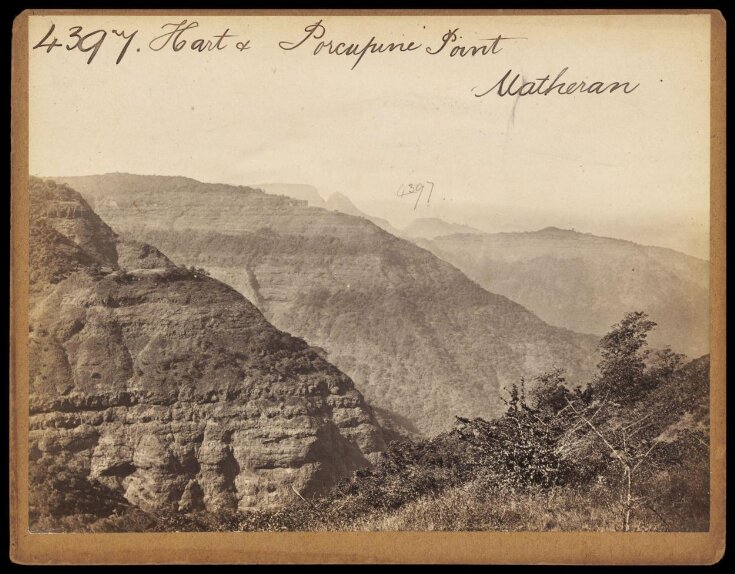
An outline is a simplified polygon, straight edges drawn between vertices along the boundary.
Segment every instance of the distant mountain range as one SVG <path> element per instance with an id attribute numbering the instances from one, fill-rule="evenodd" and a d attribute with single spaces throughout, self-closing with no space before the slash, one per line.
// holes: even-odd
<path id="1" fill-rule="evenodd" d="M 437 237 L 462 233 L 472 234 L 484 232 L 466 225 L 447 222 L 439 218 L 433 217 L 431 218 L 418 218 L 411 222 L 403 231 L 404 235 L 412 238 L 423 239 L 433 239 Z"/>
<path id="2" fill-rule="evenodd" d="M 314 186 L 298 184 L 259 184 L 251 186 L 274 195 L 281 195 L 307 201 L 308 205 L 315 207 L 322 207 L 350 215 L 367 219 L 386 231 L 398 237 L 414 239 L 431 239 L 441 236 L 462 233 L 481 233 L 483 232 L 470 226 L 448 222 L 436 217 L 414 219 L 409 225 L 402 229 L 397 228 L 385 219 L 371 215 L 361 210 L 345 195 L 339 192 L 332 193 L 325 202 Z"/>
<path id="3" fill-rule="evenodd" d="M 576 331 L 601 335 L 626 312 L 638 309 L 647 311 L 659 325 L 650 337 L 654 346 L 669 346 L 695 358 L 709 352 L 709 262 L 670 249 L 640 245 L 632 242 L 550 227 L 534 232 L 488 234 L 466 225 L 450 223 L 438 218 L 417 218 L 404 229 L 397 229 L 384 219 L 372 217 L 360 210 L 344 195 L 336 194 L 325 204 L 328 208 L 365 218 L 394 235 L 411 240 L 458 268 L 490 292 L 501 294 L 523 305 L 549 323 Z"/>
<path id="4" fill-rule="evenodd" d="M 402 232 L 385 219 L 369 215 L 357 208 L 347 196 L 338 192 L 332 193 L 325 201 L 321 196 L 316 187 L 302 184 L 292 184 L 273 183 L 252 185 L 253 188 L 262 190 L 269 194 L 280 195 L 306 201 L 309 206 L 323 208 L 367 219 L 383 229 L 397 236 L 401 236 Z"/>
<path id="5" fill-rule="evenodd" d="M 347 196 L 338 192 L 334 192 L 327 200 L 325 206 L 327 209 L 366 219 L 370 221 L 382 229 L 398 237 L 402 237 L 402 232 L 393 226 L 390 222 L 385 219 L 369 215 L 357 208 Z"/>
<path id="6" fill-rule="evenodd" d="M 670 249 L 640 245 L 632 242 L 550 227 L 534 232 L 486 234 L 456 234 L 416 242 L 444 260 L 451 263 L 488 290 L 506 296 L 532 310 L 548 323 L 577 331 L 602 335 L 627 311 L 644 310 L 659 324 L 649 340 L 652 346 L 669 346 L 694 358 L 709 352 L 709 262 Z"/>
<path id="7" fill-rule="evenodd" d="M 240 510 L 278 505 L 295 497 L 294 490 L 305 495 L 321 492 L 363 465 L 386 446 L 382 432 L 353 382 L 303 341 L 275 329 L 240 293 L 200 271 L 179 267 L 152 246 L 116 236 L 74 189 L 32 178 L 30 184 L 30 404 L 31 524 L 39 530 L 78 528 L 79 524 L 63 524 L 64 515 L 109 515 L 114 501 L 151 511 Z"/>
<path id="8" fill-rule="evenodd" d="M 402 229 L 398 229 L 385 219 L 370 215 L 357 208 L 349 198 L 343 194 L 336 192 L 329 197 L 324 206 L 331 210 L 367 219 L 386 231 L 398 237 L 410 239 L 431 239 L 441 236 L 459 233 L 482 233 L 481 231 L 466 225 L 450 223 L 436 217 L 428 218 L 416 218 L 409 225 Z M 310 205 L 317 205 L 310 201 Z"/>
<path id="9" fill-rule="evenodd" d="M 309 206 L 306 201 L 273 195 L 251 188 L 198 182 L 189 178 L 110 174 L 99 176 L 57 178 L 80 192 L 95 210 L 117 232 L 149 243 L 179 263 L 203 268 L 247 297 L 276 326 L 321 348 L 330 362 L 349 375 L 376 410 L 385 426 L 430 435 L 451 427 L 454 415 L 488 417 L 501 412 L 506 389 L 522 376 L 530 377 L 555 366 L 567 368 L 571 382 L 584 382 L 595 369 L 597 338 L 550 326 L 527 309 L 503 296 L 488 292 L 449 264 L 412 243 L 388 233 L 364 218 Z"/>

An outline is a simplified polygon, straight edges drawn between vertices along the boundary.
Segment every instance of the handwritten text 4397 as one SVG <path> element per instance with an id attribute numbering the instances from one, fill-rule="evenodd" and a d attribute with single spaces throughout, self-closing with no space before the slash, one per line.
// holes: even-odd
<path id="1" fill-rule="evenodd" d="M 114 49 L 118 50 L 115 64 L 120 64 L 138 33 L 137 29 L 132 31 L 99 29 L 88 31 L 81 26 L 72 26 L 67 33 L 57 32 L 53 22 L 44 37 L 33 46 L 34 50 L 45 49 L 46 53 L 50 53 L 57 48 L 64 48 L 70 52 L 75 50 L 88 55 L 87 64 L 91 64 L 104 44 L 110 44 L 109 38 L 114 36 L 117 40 Z M 161 28 L 163 32 L 148 42 L 148 49 L 155 52 L 165 50 L 179 52 L 184 49 L 199 52 L 221 51 L 228 47 L 228 40 L 237 36 L 227 28 L 222 33 L 200 38 L 193 31 L 200 26 L 196 20 L 185 20 L 164 24 Z M 250 41 L 238 41 L 233 44 L 236 49 L 241 52 L 250 48 Z M 135 48 L 135 52 L 140 52 L 140 48 Z"/>
<path id="2" fill-rule="evenodd" d="M 33 50 L 45 48 L 47 53 L 51 53 L 54 49 L 65 47 L 67 51 L 77 50 L 82 53 L 89 53 L 87 64 L 91 63 L 108 37 L 108 31 L 104 29 L 99 29 L 87 32 L 80 26 L 73 26 L 69 29 L 67 34 L 60 35 L 65 42 L 60 42 L 59 37 L 55 33 L 55 24 L 52 23 L 48 31 L 40 41 L 33 46 Z M 116 65 L 121 62 L 138 31 L 136 30 L 128 33 L 124 30 L 112 29 L 109 35 L 117 37 L 119 49 Z"/>

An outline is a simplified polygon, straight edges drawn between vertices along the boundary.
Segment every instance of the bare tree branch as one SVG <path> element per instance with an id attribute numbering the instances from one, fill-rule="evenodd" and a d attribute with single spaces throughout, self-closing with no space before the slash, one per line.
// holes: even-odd
<path id="1" fill-rule="evenodd" d="M 574 413 L 588 425 L 610 450 L 615 457 L 625 466 L 628 467 L 629 465 L 627 461 L 620 454 L 618 450 L 613 447 L 610 443 L 594 425 L 576 409 L 568 399 L 566 399 Z"/>
<path id="2" fill-rule="evenodd" d="M 638 462 L 634 465 L 632 469 L 633 471 L 637 469 L 645 460 L 648 456 L 659 443 L 661 441 L 654 441 L 651 447 L 640 457 L 639 458 Z"/>
<path id="3" fill-rule="evenodd" d="M 648 413 L 648 414 L 624 427 L 623 428 L 622 430 L 625 431 L 630 428 L 642 422 L 654 414 L 652 412 Z"/>

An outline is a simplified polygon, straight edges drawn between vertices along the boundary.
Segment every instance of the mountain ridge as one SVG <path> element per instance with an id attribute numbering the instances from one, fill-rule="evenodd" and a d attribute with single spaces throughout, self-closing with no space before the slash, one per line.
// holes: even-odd
<path id="1" fill-rule="evenodd" d="M 307 497 L 324 490 L 359 467 L 367 466 L 386 445 L 373 413 L 350 379 L 301 340 L 276 329 L 239 292 L 198 270 L 179 267 L 155 247 L 115 235 L 77 192 L 61 184 L 30 178 L 30 338 L 29 438 L 32 529 L 44 531 L 71 528 L 64 516 L 79 514 L 80 492 L 94 488 L 107 492 L 90 515 L 115 498 L 151 512 L 229 511 L 278 506 L 295 497 L 294 490 Z"/>
<path id="2" fill-rule="evenodd" d="M 402 237 L 402 232 L 395 227 L 386 219 L 371 215 L 357 208 L 350 198 L 344 194 L 339 192 L 334 192 L 327 200 L 324 207 L 333 211 L 338 211 L 350 215 L 363 218 L 373 223 L 385 231 L 398 237 Z"/>
<path id="3" fill-rule="evenodd" d="M 269 322 L 326 350 L 329 360 L 354 380 L 369 401 L 382 411 L 405 417 L 423 433 L 430 434 L 451 426 L 453 415 L 490 416 L 502 409 L 503 389 L 520 376 L 530 376 L 553 365 L 568 367 L 571 379 L 583 379 L 594 369 L 596 339 L 549 326 L 519 304 L 485 290 L 427 250 L 388 233 L 366 219 L 304 205 L 295 200 L 271 195 L 245 187 L 192 183 L 183 189 L 177 181 L 136 176 L 121 177 L 92 176 L 63 179 L 81 192 L 108 223 L 120 233 L 135 235 L 185 264 L 203 268 L 257 303 Z"/>
<path id="4" fill-rule="evenodd" d="M 261 184 L 255 184 L 250 187 L 262 190 L 269 194 L 282 195 L 305 201 L 311 206 L 316 207 L 326 207 L 326 202 L 319 193 L 318 189 L 313 186 L 305 184 L 277 183 L 265 183 Z"/>
<path id="5" fill-rule="evenodd" d="M 429 239 L 433 239 L 437 237 L 458 234 L 474 234 L 483 232 L 468 225 L 448 222 L 438 217 L 425 217 L 415 219 L 407 226 L 403 228 L 402 233 L 410 238 Z"/>
<path id="6" fill-rule="evenodd" d="M 632 241 L 551 227 L 535 231 L 488 234 L 460 234 L 415 241 L 439 257 L 453 264 L 486 289 L 503 294 L 531 309 L 548 323 L 569 328 L 575 331 L 600 335 L 624 313 L 636 309 L 645 309 L 660 326 L 652 335 L 652 345 L 671 347 L 690 356 L 698 356 L 709 352 L 709 262 L 666 247 L 641 245 Z"/>

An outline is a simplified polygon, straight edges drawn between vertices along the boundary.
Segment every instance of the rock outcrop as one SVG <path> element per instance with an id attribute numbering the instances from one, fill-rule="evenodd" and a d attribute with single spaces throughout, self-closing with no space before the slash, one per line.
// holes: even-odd
<path id="1" fill-rule="evenodd" d="M 481 288 L 454 267 L 412 243 L 391 235 L 364 218 L 308 206 L 305 202 L 244 187 L 201 183 L 188 178 L 110 174 L 63 179 L 79 191 L 114 230 L 154 245 L 180 263 L 203 268 L 249 298 L 276 327 L 288 331 L 325 350 L 328 360 L 350 376 L 371 405 L 381 410 L 382 420 L 429 435 L 450 428 L 455 415 L 491 417 L 503 411 L 503 391 L 522 376 L 531 377 L 553 366 L 566 368 L 570 381 L 584 383 L 594 370 L 596 338 L 549 326 L 519 304 Z"/>
<path id="2" fill-rule="evenodd" d="M 273 195 L 281 195 L 305 201 L 311 206 L 318 207 L 325 207 L 326 203 L 319 193 L 316 187 L 310 185 L 300 184 L 278 183 L 266 183 L 253 185 L 256 189 L 261 189 L 267 193 Z"/>
<path id="3" fill-rule="evenodd" d="M 200 271 L 178 267 L 151 245 L 119 239 L 78 194 L 66 186 L 31 178 L 30 435 L 31 491 L 46 492 L 50 484 L 38 484 L 49 468 L 60 468 L 78 483 L 93 483 L 143 509 L 159 512 L 206 510 L 241 510 L 278 505 L 296 496 L 320 492 L 368 461 L 385 446 L 381 430 L 353 382 L 303 341 L 276 329 L 238 292 Z M 51 492 L 39 496 L 43 504 L 55 496 L 68 497 L 60 506 L 83 508 L 72 492 Z"/>

